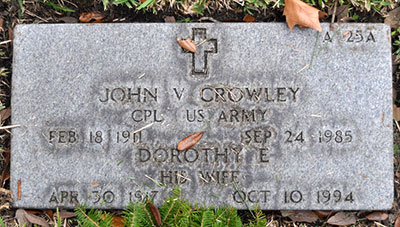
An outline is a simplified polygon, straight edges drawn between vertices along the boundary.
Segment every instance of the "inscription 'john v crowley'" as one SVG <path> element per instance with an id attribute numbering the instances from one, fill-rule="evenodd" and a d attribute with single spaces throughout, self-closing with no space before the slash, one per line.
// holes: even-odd
<path id="1" fill-rule="evenodd" d="M 207 103 L 212 102 L 232 102 L 237 103 L 245 100 L 255 102 L 295 102 L 298 96 L 300 89 L 299 87 L 287 87 L 283 86 L 279 87 L 259 87 L 255 88 L 249 87 L 230 87 L 222 86 L 218 87 L 208 86 L 200 89 L 199 96 L 200 100 Z M 135 103 L 158 102 L 159 95 L 160 93 L 158 88 L 144 88 L 140 87 L 134 88 L 117 87 L 111 88 L 105 87 L 102 96 L 98 101 L 105 103 L 110 102 L 123 103 Z M 172 88 L 171 91 L 179 101 L 186 95 L 185 88 Z M 192 93 L 188 94 L 192 96 Z"/>

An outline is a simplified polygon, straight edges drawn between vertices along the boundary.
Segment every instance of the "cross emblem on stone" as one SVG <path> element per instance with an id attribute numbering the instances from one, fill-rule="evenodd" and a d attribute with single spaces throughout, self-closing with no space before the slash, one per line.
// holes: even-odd
<path id="1" fill-rule="evenodd" d="M 207 38 L 207 32 L 206 28 L 192 28 L 192 39 L 196 45 L 197 47 L 197 53 L 186 52 L 186 53 L 190 53 L 192 56 L 192 68 L 191 73 L 192 75 L 201 76 L 207 76 L 209 71 L 208 68 L 209 68 L 208 63 L 208 55 L 217 53 L 218 49 L 217 48 L 217 39 L 211 39 Z"/>

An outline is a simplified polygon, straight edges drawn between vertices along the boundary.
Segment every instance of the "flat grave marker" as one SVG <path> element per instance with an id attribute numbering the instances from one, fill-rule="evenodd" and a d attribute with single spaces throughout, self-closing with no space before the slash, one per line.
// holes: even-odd
<path id="1" fill-rule="evenodd" d="M 258 205 L 263 209 L 333 209 L 348 210 L 371 209 L 390 209 L 393 199 L 392 82 L 390 28 L 383 24 L 342 24 L 331 31 L 328 24 L 323 24 L 323 33 L 310 29 L 289 31 L 285 23 L 148 24 L 69 24 L 20 25 L 15 29 L 12 92 L 12 122 L 22 127 L 12 129 L 11 188 L 15 196 L 14 207 L 39 208 L 72 207 L 79 203 L 101 208 L 123 208 L 131 201 L 138 201 L 147 196 L 152 197 L 158 205 L 176 185 L 181 185 L 184 197 L 206 205 L 232 205 L 241 209 Z M 203 139 L 187 151 L 175 150 L 179 141 L 195 132 L 204 132 Z M 179 46 L 177 39 L 192 38 L 197 45 L 197 53 L 188 52 Z"/>

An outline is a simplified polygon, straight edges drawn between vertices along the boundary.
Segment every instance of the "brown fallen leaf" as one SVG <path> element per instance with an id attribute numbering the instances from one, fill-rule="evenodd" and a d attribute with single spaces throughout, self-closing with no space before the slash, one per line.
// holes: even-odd
<path id="1" fill-rule="evenodd" d="M 323 17 L 327 16 L 327 14 L 305 3 L 300 0 L 285 0 L 285 6 L 283 14 L 286 16 L 286 21 L 291 31 L 296 24 L 302 27 L 309 27 L 317 30 L 321 32 L 322 30 L 319 19 Z"/>
<path id="2" fill-rule="evenodd" d="M 356 22 L 356 20 L 354 18 L 350 17 L 345 17 L 341 19 L 340 18 L 340 22 L 345 23 Z"/>
<path id="3" fill-rule="evenodd" d="M 86 23 L 88 23 L 92 21 L 93 19 L 96 22 L 101 22 L 105 17 L 106 16 L 101 13 L 96 11 L 92 12 L 85 12 L 80 14 L 79 21 Z"/>
<path id="4" fill-rule="evenodd" d="M 3 157 L 4 162 L 4 166 L 1 174 L 0 183 L 0 187 L 3 187 L 5 183 L 10 177 L 10 153 L 8 152 L 5 152 L 3 156 L 4 158 Z M 7 150 L 9 151 L 9 149 Z"/>
<path id="5" fill-rule="evenodd" d="M 3 121 L 7 119 L 11 116 L 11 109 L 9 108 L 7 108 L 0 111 L 0 121 Z"/>
<path id="6" fill-rule="evenodd" d="M 395 223 L 394 222 L 394 227 L 400 227 L 400 215 L 398 218 L 397 216 Z"/>
<path id="7" fill-rule="evenodd" d="M 124 223 L 126 222 L 125 218 L 118 216 L 113 216 L 112 219 L 112 227 L 125 227 L 125 224 Z"/>
<path id="8" fill-rule="evenodd" d="M 396 121 L 400 121 L 400 107 L 396 107 L 398 106 L 395 104 L 393 104 L 393 119 Z"/>
<path id="9" fill-rule="evenodd" d="M 18 209 L 16 213 L 16 217 L 21 227 L 22 226 L 31 226 L 31 224 L 34 224 L 46 227 L 48 227 L 50 226 L 44 218 L 37 216 L 33 214 L 29 213 L 22 209 Z"/>
<path id="10" fill-rule="evenodd" d="M 64 17 L 58 18 L 58 21 L 61 21 L 65 23 L 77 23 L 78 21 L 78 19 L 74 17 L 70 17 L 66 16 Z"/>
<path id="11" fill-rule="evenodd" d="M 332 213 L 332 211 L 312 211 L 320 218 L 324 218 L 330 216 Z"/>
<path id="12" fill-rule="evenodd" d="M 178 39 L 177 41 L 181 47 L 191 52 L 196 53 L 197 49 L 195 44 L 193 40 L 190 38 L 183 40 Z"/>
<path id="13" fill-rule="evenodd" d="M 0 18 L 0 32 L 4 32 L 4 27 L 3 29 L 4 21 L 4 20 L 1 16 Z"/>
<path id="14" fill-rule="evenodd" d="M 18 209 L 15 214 L 15 219 L 17 219 L 17 221 L 19 225 L 20 226 L 24 226 L 29 227 L 33 226 L 29 222 L 25 216 L 26 211 L 22 209 Z"/>
<path id="15" fill-rule="evenodd" d="M 25 210 L 27 213 L 34 214 L 39 214 L 44 213 L 40 210 L 33 210 L 27 209 Z"/>
<path id="16" fill-rule="evenodd" d="M 357 220 L 356 215 L 355 217 L 354 213 L 347 213 L 340 211 L 333 216 L 328 219 L 327 222 L 328 224 L 340 226 L 346 226 L 355 224 Z"/>
<path id="17" fill-rule="evenodd" d="M 243 19 L 243 21 L 248 22 L 256 22 L 256 20 L 252 15 L 248 14 L 246 14 Z"/>
<path id="18" fill-rule="evenodd" d="M 190 135 L 184 139 L 179 142 L 177 146 L 177 150 L 181 151 L 186 150 L 190 148 L 196 144 L 198 142 L 199 142 L 203 135 L 203 132 L 198 132 Z"/>
<path id="19" fill-rule="evenodd" d="M 161 226 L 162 225 L 161 216 L 157 208 L 158 207 L 156 207 L 149 201 L 148 200 L 148 204 L 151 211 L 155 219 L 158 226 Z"/>
<path id="20" fill-rule="evenodd" d="M 336 16 L 337 21 L 342 21 L 340 20 L 348 16 L 348 13 L 349 5 L 339 5 L 341 6 L 337 6 L 336 9 L 335 18 Z M 334 11 L 334 7 L 333 7 L 328 10 L 328 15 L 333 15 Z"/>
<path id="21" fill-rule="evenodd" d="M 400 7 L 398 7 L 392 10 L 387 14 L 385 18 L 384 23 L 389 25 L 392 29 L 397 29 L 400 25 Z"/>
<path id="22" fill-rule="evenodd" d="M 176 21 L 175 17 L 173 16 L 168 16 L 164 17 L 164 22 L 169 23 L 175 23 Z"/>
<path id="23" fill-rule="evenodd" d="M 53 210 L 49 209 L 48 209 L 46 210 L 45 211 L 46 214 L 50 219 L 53 218 L 54 213 Z"/>
<path id="24" fill-rule="evenodd" d="M 283 217 L 289 217 L 292 221 L 299 222 L 303 222 L 312 223 L 318 220 L 319 218 L 314 212 L 310 211 L 281 211 Z"/>
<path id="25" fill-rule="evenodd" d="M 385 220 L 390 216 L 386 213 L 381 211 L 378 211 L 371 213 L 366 216 L 367 219 L 373 221 L 381 221 Z"/>
<path id="26" fill-rule="evenodd" d="M 62 210 L 60 211 L 59 212 L 59 217 L 63 219 L 74 217 L 77 215 L 73 212 L 70 212 Z"/>
<path id="27" fill-rule="evenodd" d="M 45 227 L 49 227 L 50 226 L 44 218 L 37 216 L 33 214 L 27 213 L 26 211 L 25 216 L 28 221 L 29 222 L 33 224 L 40 225 Z"/>

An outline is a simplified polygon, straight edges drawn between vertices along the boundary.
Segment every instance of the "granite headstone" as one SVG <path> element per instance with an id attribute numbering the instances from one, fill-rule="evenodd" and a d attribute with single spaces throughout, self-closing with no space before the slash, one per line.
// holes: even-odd
<path id="1" fill-rule="evenodd" d="M 263 209 L 338 209 L 342 210 L 367 209 L 390 209 L 393 201 L 391 36 L 389 27 L 383 24 L 337 24 L 332 31 L 326 23 L 321 33 L 311 29 L 295 29 L 292 33 L 284 23 L 152 24 L 73 24 L 19 25 L 15 28 L 12 91 L 12 123 L 21 126 L 12 130 L 11 188 L 15 196 L 14 207 L 37 208 L 74 207 L 81 202 L 93 207 L 122 208 L 132 201 L 138 201 L 147 196 L 155 199 L 158 205 L 174 186 L 181 185 L 184 197 L 205 205 L 232 205 L 241 209 L 258 205 Z M 195 132 L 204 132 L 203 138 L 193 147 L 185 151 L 175 150 L 179 141 Z M 191 53 L 179 46 L 177 39 L 193 39 L 197 46 L 197 53 Z"/>

